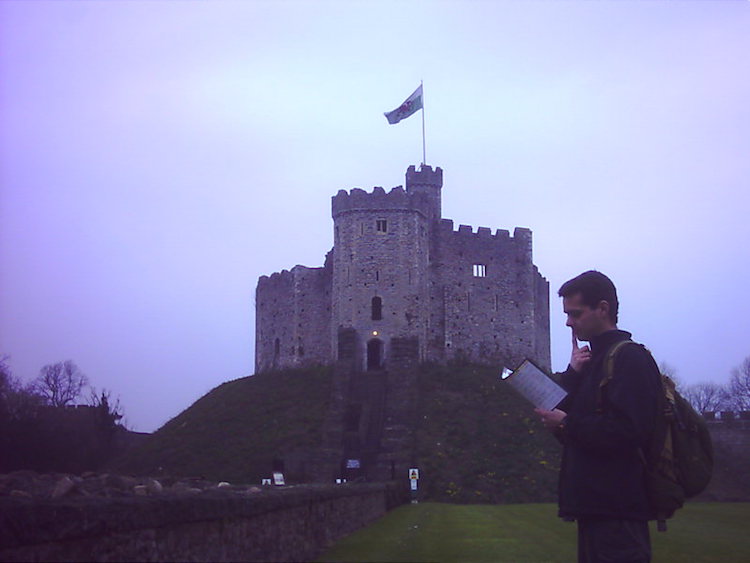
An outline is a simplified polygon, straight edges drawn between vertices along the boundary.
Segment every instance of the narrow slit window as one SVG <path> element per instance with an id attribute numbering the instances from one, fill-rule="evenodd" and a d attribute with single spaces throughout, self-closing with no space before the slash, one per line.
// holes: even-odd
<path id="1" fill-rule="evenodd" d="M 382 320 L 382 299 L 376 296 L 372 298 L 371 305 L 371 320 Z"/>
<path id="2" fill-rule="evenodd" d="M 376 220 L 376 231 L 379 233 L 386 233 L 387 231 L 387 220 L 383 219 L 380 219 Z"/>
<path id="3" fill-rule="evenodd" d="M 476 277 L 486 277 L 486 265 L 484 264 L 474 264 L 473 267 L 473 276 Z"/>

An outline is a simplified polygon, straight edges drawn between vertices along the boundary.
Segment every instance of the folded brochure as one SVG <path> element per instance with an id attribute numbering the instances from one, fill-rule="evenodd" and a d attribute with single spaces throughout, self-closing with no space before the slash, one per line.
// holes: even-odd
<path id="1" fill-rule="evenodd" d="M 546 410 L 552 410 L 564 399 L 567 393 L 544 372 L 529 360 L 525 360 L 517 369 L 511 372 L 506 367 L 501 374 L 501 379 L 505 381 L 530 402 L 539 408 Z"/>

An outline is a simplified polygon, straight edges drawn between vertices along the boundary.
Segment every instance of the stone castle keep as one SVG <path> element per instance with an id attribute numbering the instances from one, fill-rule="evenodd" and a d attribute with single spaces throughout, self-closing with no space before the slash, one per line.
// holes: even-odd
<path id="1" fill-rule="evenodd" d="M 471 226 L 461 225 L 455 231 L 452 220 L 441 218 L 442 168 L 410 166 L 406 173 L 406 190 L 399 186 L 387 192 L 378 186 L 370 193 L 360 189 L 340 190 L 332 199 L 334 245 L 321 268 L 300 266 L 259 278 L 256 293 L 256 334 L 255 365 L 256 373 L 282 368 L 349 360 L 360 370 L 378 370 L 401 360 L 445 362 L 457 358 L 512 367 L 529 357 L 542 367 L 550 369 L 549 286 L 532 262 L 532 234 L 527 228 L 515 228 L 513 233 L 481 227 L 475 233 Z"/>

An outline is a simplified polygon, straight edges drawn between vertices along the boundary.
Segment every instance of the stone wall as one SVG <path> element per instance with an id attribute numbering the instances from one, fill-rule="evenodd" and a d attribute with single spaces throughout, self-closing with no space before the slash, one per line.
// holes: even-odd
<path id="1" fill-rule="evenodd" d="M 550 305 L 549 282 L 539 272 L 536 266 L 534 266 L 535 293 L 534 304 L 534 328 L 535 332 L 534 337 L 534 354 L 532 357 L 538 361 L 540 366 L 545 368 L 551 372 L 550 315 Z"/>
<path id="2" fill-rule="evenodd" d="M 745 457 L 750 459 L 750 419 L 741 419 L 737 420 L 717 420 L 709 421 L 709 429 L 714 443 L 721 444 L 734 451 L 741 456 L 743 452 Z"/>
<path id="3" fill-rule="evenodd" d="M 323 268 L 310 268 L 297 265 L 292 270 L 261 277 L 256 288 L 256 334 L 255 363 L 256 373 L 286 367 L 300 367 L 306 365 L 330 363 L 331 353 L 330 336 L 331 314 L 331 267 L 329 259 Z"/>
<path id="4" fill-rule="evenodd" d="M 43 500 L 9 497 L 0 498 L 0 561 L 311 561 L 340 538 L 374 521 L 407 498 L 405 487 L 392 483 L 334 486 L 310 486 L 262 491 L 251 496 L 205 492 L 197 496 L 106 498 L 73 498 Z"/>
<path id="5" fill-rule="evenodd" d="M 750 501 L 750 420 L 741 420 L 708 420 L 708 428 L 712 439 L 714 451 L 714 467 L 712 479 L 706 491 L 699 496 L 698 500 L 711 501 Z"/>
<path id="6" fill-rule="evenodd" d="M 437 292 L 433 292 L 432 301 L 443 301 L 434 311 L 430 340 L 433 345 L 433 360 L 462 357 L 484 363 L 506 364 L 513 368 L 528 356 L 547 369 L 550 364 L 549 339 L 549 310 L 548 285 L 532 264 L 531 247 L 531 231 L 517 227 L 512 238 L 507 230 L 498 230 L 493 234 L 490 229 L 479 227 L 475 233 L 470 226 L 460 225 L 457 231 L 453 231 L 453 221 L 443 219 L 440 224 L 435 264 L 437 285 Z"/>
<path id="7" fill-rule="evenodd" d="M 336 215 L 335 224 L 337 231 L 333 263 L 333 317 L 336 331 L 339 326 L 354 328 L 361 337 L 360 357 L 367 358 L 366 348 L 373 339 L 379 340 L 383 347 L 383 357 L 390 357 L 390 339 L 396 337 L 417 336 L 421 349 L 426 339 L 426 323 L 428 307 L 427 289 L 428 241 L 428 227 L 424 215 L 417 211 L 384 209 L 372 212 L 353 209 Z M 379 300 L 379 315 L 373 315 L 373 299 Z"/>

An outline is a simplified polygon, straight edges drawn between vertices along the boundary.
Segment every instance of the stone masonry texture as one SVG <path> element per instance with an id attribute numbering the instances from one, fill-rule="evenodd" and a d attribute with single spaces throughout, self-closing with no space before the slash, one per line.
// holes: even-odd
<path id="1" fill-rule="evenodd" d="M 549 286 L 532 262 L 532 235 L 529 229 L 516 228 L 511 236 L 510 231 L 460 225 L 455 229 L 452 221 L 441 217 L 442 168 L 410 166 L 406 174 L 406 189 L 400 186 L 386 192 L 383 188 L 340 190 L 332 199 L 334 245 L 321 268 L 297 267 L 259 278 L 256 291 L 256 373 L 287 367 L 333 363 L 354 358 L 358 370 L 386 368 L 392 360 L 407 354 L 415 360 L 444 363 L 454 358 L 513 367 L 528 357 L 544 368 L 550 369 Z"/>
<path id="2" fill-rule="evenodd" d="M 405 487 L 394 483 L 307 486 L 264 491 L 249 495 L 215 491 L 176 496 L 162 495 L 124 498 L 80 497 L 43 500 L 19 497 L 0 497 L 0 561 L 310 561 L 340 538 L 372 522 L 408 498 Z"/>

